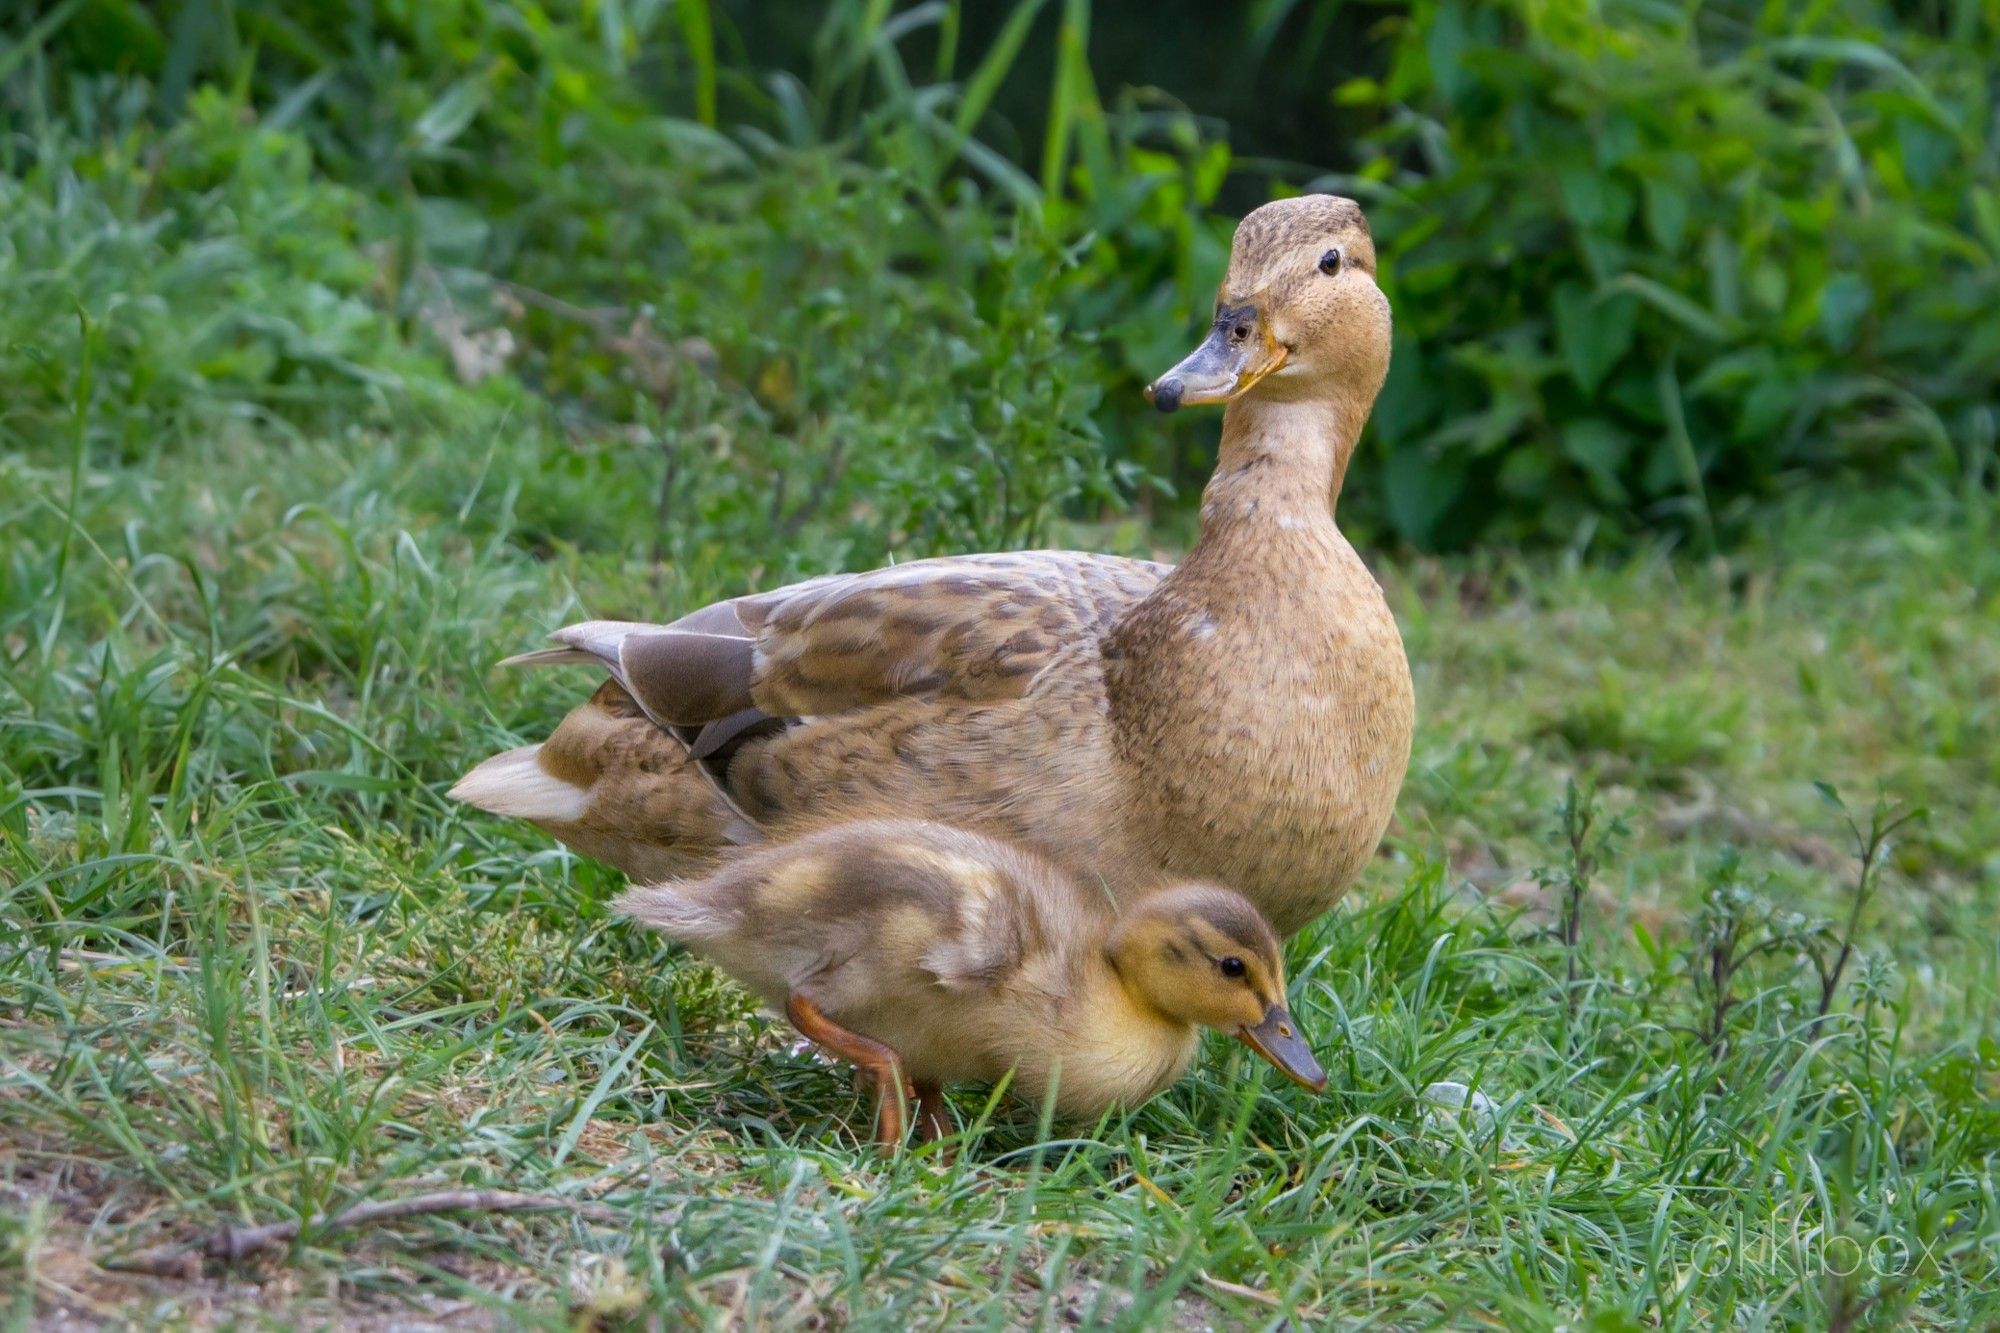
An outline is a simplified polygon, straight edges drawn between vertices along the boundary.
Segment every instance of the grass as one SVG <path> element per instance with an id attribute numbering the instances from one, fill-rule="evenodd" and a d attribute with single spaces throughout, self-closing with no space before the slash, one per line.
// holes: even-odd
<path id="1" fill-rule="evenodd" d="M 715 975 L 607 918 L 614 874 L 441 797 L 469 761 L 545 731 L 586 682 L 560 673 L 489 674 L 488 664 L 580 614 L 654 615 L 802 571 L 1033 534 L 1111 550 L 1173 545 L 1177 526 L 1059 524 L 1094 493 L 1082 350 L 1041 305 L 1032 245 L 983 275 L 1000 312 L 904 284 L 846 184 L 759 177 L 743 225 L 676 216 L 704 261 L 661 304 L 699 310 L 703 282 L 728 284 L 710 336 L 724 366 L 763 365 L 757 386 L 683 376 L 607 424 L 629 357 L 528 315 L 514 371 L 468 387 L 447 369 L 454 334 L 386 298 L 366 200 L 318 179 L 299 144 L 204 92 L 167 143 L 108 132 L 72 158 L 43 140 L 0 186 L 0 1034 L 0 1303 L 10 1322 L 627 1324 L 1148 1325 L 1987 1327 L 2000 1320 L 2000 945 L 2000 564 L 1989 505 L 1928 490 L 1800 499 L 1729 557 L 1380 559 L 1419 681 L 1417 754 L 1385 852 L 1344 906 L 1293 943 L 1294 1002 L 1333 1078 L 1316 1099 L 1218 1044 L 1186 1083 L 1134 1114 L 1068 1127 L 965 1089 L 958 1155 L 875 1156 L 855 1092 Z M 885 436 L 798 521 L 743 480 L 798 446 L 870 426 Z M 533 1214 L 458 1212 L 345 1230 L 312 1223 L 353 1203 L 480 1187 L 560 1195 L 591 1207 Z M 306 1223 L 290 1246 L 173 1278 L 118 1267 L 150 1247 L 288 1219 Z M 780 260 L 809 221 L 852 309 L 725 258 L 746 237 Z M 1002 437 L 1015 406 L 1048 476 L 964 440 Z M 866 342 L 876 309 L 922 299 L 895 343 Z M 1922 811 L 1864 860 L 1871 827 Z M 681 469 L 661 523 L 662 459 Z"/>
<path id="2" fill-rule="evenodd" d="M 521 1325 L 635 1317 L 665 1304 L 694 1321 L 904 1323 L 1346 1321 L 1604 1325 L 1991 1323 L 1995 1309 L 1996 995 L 1996 557 L 1961 524 L 1809 515 L 1731 563 L 1642 558 L 1611 569 L 1549 559 L 1383 565 L 1418 674 L 1422 729 L 1396 832 L 1350 904 L 1294 943 L 1296 1008 L 1324 1051 L 1334 1084 L 1314 1099 L 1218 1047 L 1189 1082 L 1128 1118 L 1061 1128 L 967 1092 L 957 1108 L 976 1127 L 956 1158 L 873 1156 L 856 1096 L 709 972 L 605 918 L 615 876 L 439 795 L 467 760 L 548 725 L 581 681 L 486 674 L 486 664 L 567 615 L 655 607 L 647 560 L 524 550 L 495 497 L 531 490 L 566 459 L 532 430 L 476 437 L 436 424 L 394 442 L 362 434 L 275 444 L 238 432 L 126 463 L 25 450 L 0 461 L 11 549 L 0 614 L 7 716 L 0 901 L 14 928 L 0 952 L 0 1178 L 13 1201 L 1 1226 L 17 1323 L 54 1311 L 388 1320 L 411 1304 Z M 622 1210 L 623 1228 L 550 1217 L 454 1216 L 323 1235 L 193 1284 L 97 1268 L 148 1244 L 434 1189 L 477 1185 L 555 1192 Z M 1929 811 L 1891 846 L 1832 1014 L 1816 1022 L 1812 918 L 1844 919 L 1858 867 L 1815 777 L 1838 784 L 1864 824 L 1873 788 Z M 1572 855 L 1553 814 L 1571 776 L 1590 782 L 1610 844 L 1590 839 L 1573 986 L 1558 915 Z M 1725 926 L 1744 942 L 1717 1031 L 1706 983 Z M 1450 1082 L 1490 1099 L 1461 1123 L 1426 1088 Z"/>

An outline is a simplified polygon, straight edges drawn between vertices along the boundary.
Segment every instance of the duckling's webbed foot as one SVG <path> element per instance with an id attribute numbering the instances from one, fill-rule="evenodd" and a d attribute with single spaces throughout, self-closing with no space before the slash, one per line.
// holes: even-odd
<path id="1" fill-rule="evenodd" d="M 853 1062 L 873 1084 L 877 1100 L 875 1130 L 876 1143 L 888 1149 L 902 1144 L 906 1130 L 905 1107 L 917 1102 L 917 1091 L 904 1077 L 896 1052 L 879 1042 L 845 1028 L 831 1020 L 811 999 L 794 991 L 787 999 L 786 1015 L 801 1034 L 838 1057 Z"/>

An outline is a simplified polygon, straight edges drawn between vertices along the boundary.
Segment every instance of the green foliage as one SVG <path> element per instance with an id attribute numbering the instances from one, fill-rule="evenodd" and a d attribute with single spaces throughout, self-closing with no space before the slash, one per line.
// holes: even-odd
<path id="1" fill-rule="evenodd" d="M 0 377 L 10 390 L 0 436 L 20 445 L 40 441 L 67 421 L 86 320 L 94 343 L 97 429 L 115 429 L 115 447 L 133 457 L 227 418 L 325 424 L 369 410 L 412 363 L 374 299 L 375 268 L 358 247 L 362 198 L 314 174 L 304 144 L 282 133 L 246 127 L 220 93 L 204 89 L 174 132 L 162 139 L 138 127 L 125 104 L 98 105 L 73 128 L 53 125 L 19 174 L 0 173 L 0 253 L 6 254 L 6 309 L 0 315 Z"/>
<path id="2" fill-rule="evenodd" d="M 1259 197 L 1345 154 L 1319 140 L 1286 144 L 1301 164 L 1254 158 L 1160 91 L 1105 87 L 1091 57 L 1122 51 L 1126 7 L 1021 2 L 972 50 L 960 6 L 834 2 L 812 15 L 795 70 L 755 71 L 729 6 L 499 0 L 438 5 L 82 0 L 17 29 L 10 114 L 33 126 L 45 91 L 65 125 L 131 185 L 120 225 L 174 245 L 251 217 L 256 223 L 156 275 L 209 289 L 192 265 L 221 263 L 240 285 L 261 260 L 335 265 L 305 288 L 333 305 L 307 312 L 276 287 L 254 301 L 274 325 L 213 331 L 231 353 L 160 371 L 183 397 L 273 378 L 278 397 L 382 401 L 392 350 L 350 348 L 372 303 L 418 344 L 439 322 L 473 338 L 507 325 L 521 387 L 550 401 L 570 434 L 631 442 L 629 503 L 710 515 L 735 542 L 821 530 L 836 551 L 1022 541 L 1160 475 L 1186 500 L 1205 471 L 1212 417 L 1160 422 L 1136 393 L 1200 326 L 1227 248 L 1223 197 Z M 1774 495 L 1819 478 L 1905 480 L 1973 498 L 1992 483 L 2000 352 L 2000 173 L 1990 128 L 1999 35 L 1988 11 L 1968 3 L 1904 15 L 1861 0 L 1812 7 L 1418 3 L 1359 40 L 1332 3 L 1247 6 L 1243 49 L 1301 97 L 1310 60 L 1375 70 L 1334 90 L 1345 118 L 1368 128 L 1349 174 L 1321 179 L 1369 200 L 1400 327 L 1395 365 L 1345 515 L 1425 547 L 1660 528 L 1735 541 Z M 149 182 L 137 167 L 162 121 L 181 174 Z M 1000 113 L 1026 86 L 1045 108 L 1030 139 Z M 106 324 L 107 352 L 143 334 L 137 309 Z M 278 154 L 259 187 L 231 157 Z"/>
<path id="3" fill-rule="evenodd" d="M 1387 70 L 1340 91 L 1382 118 L 1355 184 L 1368 195 L 1397 313 L 1399 345 L 1374 436 L 1383 496 L 1400 532 L 1424 545 L 1568 535 L 1593 514 L 1628 524 L 1671 522 L 1715 541 L 1801 472 L 1892 478 L 1906 461 L 1949 491 L 1991 479 L 2000 387 L 2000 151 L 1991 132 L 2000 66 L 2000 26 L 1989 6 L 1949 5 L 1907 20 L 1877 4 L 1674 7 L 1624 0 L 1598 5 L 1419 0 L 1396 24 Z"/>
<path id="4" fill-rule="evenodd" d="M 1072 259 L 1049 229 L 994 213 L 957 186 L 948 201 L 914 195 L 902 170 L 855 165 L 835 150 L 760 141 L 748 150 L 687 122 L 652 123 L 645 154 L 608 131 L 454 184 L 452 170 L 400 163 L 436 192 L 385 196 L 330 181 L 303 133 L 209 85 L 196 90 L 167 134 L 151 131 L 127 85 L 72 78 L 78 128 L 52 124 L 16 148 L 18 174 L 0 177 L 11 301 L 0 315 L 0 374 L 18 386 L 0 431 L 31 447 L 67 418 L 84 312 L 96 343 L 89 446 L 134 454 L 241 419 L 295 432 L 344 423 L 396 428 L 440 412 L 480 414 L 492 430 L 562 432 L 548 466 L 578 484 L 541 487 L 521 500 L 534 542 L 593 544 L 607 532 L 656 525 L 653 553 L 703 569 L 743 569 L 775 557 L 784 572 L 883 560 L 893 553 L 1038 542 L 1063 506 L 1115 498 L 1135 477 L 1108 457 L 1093 416 L 1101 384 L 1054 305 Z M 438 371 L 462 355 L 485 363 L 478 387 L 454 387 Z M 433 105 L 415 119 L 444 137 L 476 128 Z"/>

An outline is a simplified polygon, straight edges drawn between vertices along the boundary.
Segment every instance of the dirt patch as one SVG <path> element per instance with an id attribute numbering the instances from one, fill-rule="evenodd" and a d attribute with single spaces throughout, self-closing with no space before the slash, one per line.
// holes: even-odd
<path id="1" fill-rule="evenodd" d="M 0 1257 L 0 1278 L 31 1293 L 37 1333 L 133 1326 L 206 1329 L 277 1322 L 358 1330 L 482 1329 L 496 1326 L 504 1309 L 486 1301 L 421 1290 L 424 1275 L 406 1269 L 410 1289 L 392 1294 L 356 1290 L 332 1277 L 319 1284 L 278 1259 L 176 1279 L 105 1269 L 99 1261 L 113 1257 L 111 1228 L 118 1229 L 118 1250 L 144 1236 L 163 1200 L 95 1163 L 66 1157 L 37 1143 L 0 1143 L 0 1212 L 10 1219 Z M 435 1264 L 474 1289 L 495 1293 L 520 1286 L 534 1275 L 516 1266 L 451 1257 Z M 378 1276 L 397 1267 L 393 1253 L 367 1255 Z"/>

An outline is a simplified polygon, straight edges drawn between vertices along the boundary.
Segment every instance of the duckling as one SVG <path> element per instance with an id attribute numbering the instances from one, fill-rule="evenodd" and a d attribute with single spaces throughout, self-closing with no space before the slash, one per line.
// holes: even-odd
<path id="1" fill-rule="evenodd" d="M 876 1136 L 884 1146 L 901 1142 L 910 1105 L 926 1138 L 951 1131 L 941 1086 L 966 1079 L 994 1083 L 1012 1072 L 1011 1091 L 1033 1104 L 1050 1098 L 1063 1117 L 1091 1118 L 1116 1105 L 1136 1106 L 1180 1078 L 1194 1058 L 1200 1026 L 1232 1033 L 1294 1081 L 1318 1091 L 1327 1080 L 1287 1009 L 1280 943 L 1268 923 L 1244 897 L 1226 888 L 1194 882 L 1163 886 L 1119 911 L 1115 902 L 1027 849 L 976 833 L 920 820 L 865 820 L 818 830 L 797 840 L 747 851 L 704 878 L 629 889 L 616 900 L 615 909 L 703 955 L 785 1016 L 804 1037 L 860 1068 L 876 1090 Z"/>
<path id="2" fill-rule="evenodd" d="M 1366 220 L 1353 200 L 1317 195 L 1271 202 L 1242 219 L 1205 341 L 1148 389 L 1160 411 L 1225 403 L 1217 468 L 1202 498 L 1200 537 L 1179 567 L 1077 551 L 1038 551 L 947 557 L 821 578 L 705 606 L 667 625 L 592 620 L 557 632 L 557 644 L 509 661 L 594 663 L 612 678 L 541 743 L 497 754 L 466 775 L 451 794 L 485 810 L 529 819 L 568 844 L 645 879 L 703 873 L 736 844 L 791 838 L 823 823 L 914 814 L 1030 846 L 1123 898 L 1168 881 L 1202 879 L 1233 885 L 1285 934 L 1329 908 L 1367 865 L 1389 821 L 1410 753 L 1415 701 L 1402 642 L 1381 590 L 1334 520 L 1344 475 L 1389 363 L 1391 324 Z"/>

